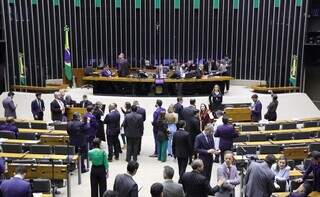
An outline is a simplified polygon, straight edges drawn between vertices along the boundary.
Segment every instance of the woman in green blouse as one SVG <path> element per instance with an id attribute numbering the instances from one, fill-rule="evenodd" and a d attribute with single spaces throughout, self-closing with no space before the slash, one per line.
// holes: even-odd
<path id="1" fill-rule="evenodd" d="M 98 197 L 98 196 L 102 197 L 104 192 L 106 191 L 106 187 L 107 185 L 106 180 L 108 177 L 108 159 L 107 154 L 104 150 L 100 149 L 100 146 L 101 142 L 99 138 L 95 138 L 93 141 L 93 149 L 89 151 L 88 155 L 89 159 L 92 163 L 91 171 L 90 175 L 91 191 L 91 197 Z M 98 190 L 98 186 L 99 188 L 99 193 Z M 100 193 L 100 195 L 97 194 Z"/>

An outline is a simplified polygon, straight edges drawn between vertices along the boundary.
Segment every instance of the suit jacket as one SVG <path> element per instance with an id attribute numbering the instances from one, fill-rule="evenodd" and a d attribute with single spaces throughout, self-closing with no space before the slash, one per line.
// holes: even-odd
<path id="1" fill-rule="evenodd" d="M 215 147 L 212 135 L 207 136 L 207 139 L 206 136 L 202 133 L 196 136 L 194 148 L 197 153 L 199 154 L 199 158 L 204 162 L 208 162 L 209 163 L 213 162 L 213 155 L 207 152 L 207 150 L 212 149 L 216 148 Z"/>
<path id="2" fill-rule="evenodd" d="M 240 180 L 238 174 L 236 166 L 232 165 L 229 170 L 227 166 L 225 163 L 224 163 L 220 165 L 217 170 L 217 176 L 218 180 L 222 178 L 226 180 L 228 182 L 225 182 L 222 186 L 221 190 L 218 192 L 221 194 L 226 194 L 226 196 L 230 196 L 230 194 L 234 194 L 231 196 L 235 196 L 234 193 L 235 192 L 234 189 L 236 186 L 236 185 L 240 184 Z"/>
<path id="3" fill-rule="evenodd" d="M 146 113 L 145 109 L 139 106 L 138 108 L 137 106 L 137 113 L 142 115 L 143 119 L 144 122 L 146 119 Z"/>
<path id="4" fill-rule="evenodd" d="M 131 112 L 125 116 L 125 118 L 122 124 L 122 125 L 124 128 L 124 132 L 126 137 L 133 138 L 138 138 L 142 137 L 143 133 L 144 126 L 143 123 L 143 119 L 142 115 L 137 113 L 138 112 Z"/>
<path id="5" fill-rule="evenodd" d="M 177 183 L 173 182 L 173 180 L 165 180 L 163 184 L 162 183 L 163 187 L 163 197 L 183 197 L 185 196 L 184 191 L 182 185 Z"/>
<path id="6" fill-rule="evenodd" d="M 235 130 L 233 126 L 229 124 L 225 124 L 218 126 L 218 127 L 214 135 L 216 137 L 220 137 L 219 148 L 219 149 L 224 151 L 225 150 L 231 150 L 233 146 L 233 139 L 238 137 L 239 135 L 239 134 L 235 132 Z"/>
<path id="7" fill-rule="evenodd" d="M 80 101 L 80 106 L 86 108 L 90 105 L 93 105 L 91 101 L 87 100 L 83 101 L 84 100 Z"/>
<path id="8" fill-rule="evenodd" d="M 42 113 L 45 109 L 44 101 L 41 99 L 40 98 L 40 102 L 41 108 L 38 103 L 38 99 L 36 99 L 32 101 L 31 105 L 31 109 L 33 116 L 38 116 L 41 111 Z"/>
<path id="9" fill-rule="evenodd" d="M 193 114 L 191 118 L 190 116 L 189 123 L 189 124 L 187 128 L 186 129 L 190 134 L 193 138 L 194 139 L 200 132 L 201 134 L 200 126 L 200 122 L 199 118 L 194 116 Z"/>
<path id="10" fill-rule="evenodd" d="M 262 105 L 260 101 L 258 100 L 254 103 L 253 104 L 251 114 L 251 118 L 253 122 L 259 122 L 262 118 L 261 112 L 262 110 Z"/>
<path id="11" fill-rule="evenodd" d="M 180 129 L 174 133 L 173 138 L 172 145 L 172 149 L 174 157 L 183 158 L 187 158 L 192 154 L 193 146 L 192 148 L 190 142 L 189 138 L 189 134 L 187 131 Z"/>
<path id="12" fill-rule="evenodd" d="M 75 146 L 82 146 L 86 145 L 87 142 L 86 131 L 88 129 L 89 125 L 88 123 L 83 123 L 83 122 L 79 120 L 74 120 L 76 121 L 72 121 L 68 122 L 67 128 L 67 132 L 69 136 L 70 140 L 70 145 Z"/>
<path id="13" fill-rule="evenodd" d="M 120 131 L 120 113 L 116 110 L 114 110 L 112 111 L 106 115 L 104 120 L 104 124 L 107 124 L 106 130 L 106 134 L 110 136 L 115 136 L 119 135 Z"/>
<path id="14" fill-rule="evenodd" d="M 252 162 L 248 168 L 245 178 L 245 185 L 246 183 L 245 193 L 246 197 L 251 197 L 255 196 L 264 197 L 270 197 L 274 189 L 274 183 L 275 175 L 268 166 L 269 165 L 265 162 L 262 163 Z"/>
<path id="15" fill-rule="evenodd" d="M 182 120 L 183 117 L 182 116 L 183 105 L 182 104 L 178 102 L 178 104 L 177 102 L 174 106 L 174 112 L 178 114 L 178 119 L 181 120 Z"/>
<path id="16" fill-rule="evenodd" d="M 125 59 L 117 59 L 117 61 L 116 61 L 118 65 L 118 76 L 121 77 L 125 77 L 129 75 L 129 64 L 127 60 Z"/>
<path id="17" fill-rule="evenodd" d="M 89 117 L 90 119 L 90 125 L 87 130 L 86 133 L 87 137 L 92 138 L 93 138 L 97 135 L 96 134 L 98 126 L 98 124 L 96 118 L 93 114 L 88 112 L 89 113 L 84 114 L 83 116 L 86 121 Z"/>
<path id="18" fill-rule="evenodd" d="M 16 126 L 16 125 L 9 123 L 5 123 L 1 125 L 0 126 L 0 131 L 9 131 L 14 133 L 16 137 L 17 138 L 18 138 L 19 132 L 19 130 Z"/>
<path id="19" fill-rule="evenodd" d="M 20 178 L 16 177 L 13 177 L 9 180 L 7 180 L 3 181 L 0 187 L 1 195 L 1 197 L 30 197 L 32 196 L 32 192 L 31 188 L 30 183 Z"/>
<path id="20" fill-rule="evenodd" d="M 215 186 L 214 188 L 211 187 L 209 182 L 207 178 L 198 172 L 197 171 L 193 171 L 191 172 L 187 172 L 183 175 L 181 180 L 186 196 L 187 197 L 206 197 L 209 195 L 214 195 L 218 190 L 219 192 L 219 186 Z"/>
<path id="21" fill-rule="evenodd" d="M 165 109 L 161 107 L 159 107 L 154 111 L 153 115 L 153 119 L 152 123 L 153 127 L 153 132 L 156 133 L 157 133 L 157 124 L 160 114 L 161 111 L 165 111 Z"/>
<path id="22" fill-rule="evenodd" d="M 120 174 L 116 176 L 113 189 L 114 191 L 118 192 L 118 196 L 121 197 L 138 197 L 138 186 L 131 176 L 127 174 Z"/>
<path id="23" fill-rule="evenodd" d="M 194 111 L 197 109 L 193 106 L 190 106 L 183 108 L 182 113 L 182 120 L 185 120 L 187 124 L 187 128 L 188 126 L 188 125 L 190 118 L 194 116 Z"/>
<path id="24" fill-rule="evenodd" d="M 8 98 L 5 98 L 2 102 L 4 110 L 4 116 L 7 117 L 12 117 L 17 118 L 16 113 L 16 107 L 11 97 L 6 97 Z"/>
<path id="25" fill-rule="evenodd" d="M 61 109 L 60 111 L 60 106 L 57 100 L 55 99 L 50 103 L 51 115 L 52 121 L 62 121 L 62 119 L 63 115 Z"/>

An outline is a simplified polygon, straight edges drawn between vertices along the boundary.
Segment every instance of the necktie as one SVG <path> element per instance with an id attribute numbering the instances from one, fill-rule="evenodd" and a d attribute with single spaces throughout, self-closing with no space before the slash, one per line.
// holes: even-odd
<path id="1" fill-rule="evenodd" d="M 40 110 L 41 111 L 42 111 L 41 104 L 40 100 L 38 100 L 38 106 Z"/>

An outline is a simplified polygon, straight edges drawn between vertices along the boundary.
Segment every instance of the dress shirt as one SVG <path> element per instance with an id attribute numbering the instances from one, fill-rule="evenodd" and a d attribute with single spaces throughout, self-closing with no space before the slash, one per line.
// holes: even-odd
<path id="1" fill-rule="evenodd" d="M 89 156 L 89 160 L 92 161 L 92 165 L 97 166 L 99 166 L 104 165 L 106 170 L 108 170 L 108 164 L 107 155 L 105 151 L 101 149 L 97 148 L 93 148 L 95 149 L 90 150 L 88 156 Z"/>

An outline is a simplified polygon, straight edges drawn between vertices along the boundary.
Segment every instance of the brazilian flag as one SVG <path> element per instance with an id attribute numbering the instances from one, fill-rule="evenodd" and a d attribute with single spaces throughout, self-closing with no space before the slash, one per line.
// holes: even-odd
<path id="1" fill-rule="evenodd" d="M 293 55 L 292 59 L 292 63 L 290 69 L 290 76 L 289 81 L 292 86 L 296 86 L 297 84 L 297 76 L 298 60 L 298 56 L 294 55 Z"/>
<path id="2" fill-rule="evenodd" d="M 19 81 L 20 85 L 26 85 L 26 78 L 25 69 L 24 60 L 23 62 L 24 55 L 23 53 L 19 53 L 18 57 L 19 73 Z"/>
<path id="3" fill-rule="evenodd" d="M 69 46 L 69 29 L 66 25 L 64 29 L 65 33 L 65 42 L 64 59 L 64 73 L 67 80 L 71 81 L 72 79 L 72 75 L 73 75 L 72 71 L 71 58 L 71 54 Z"/>

